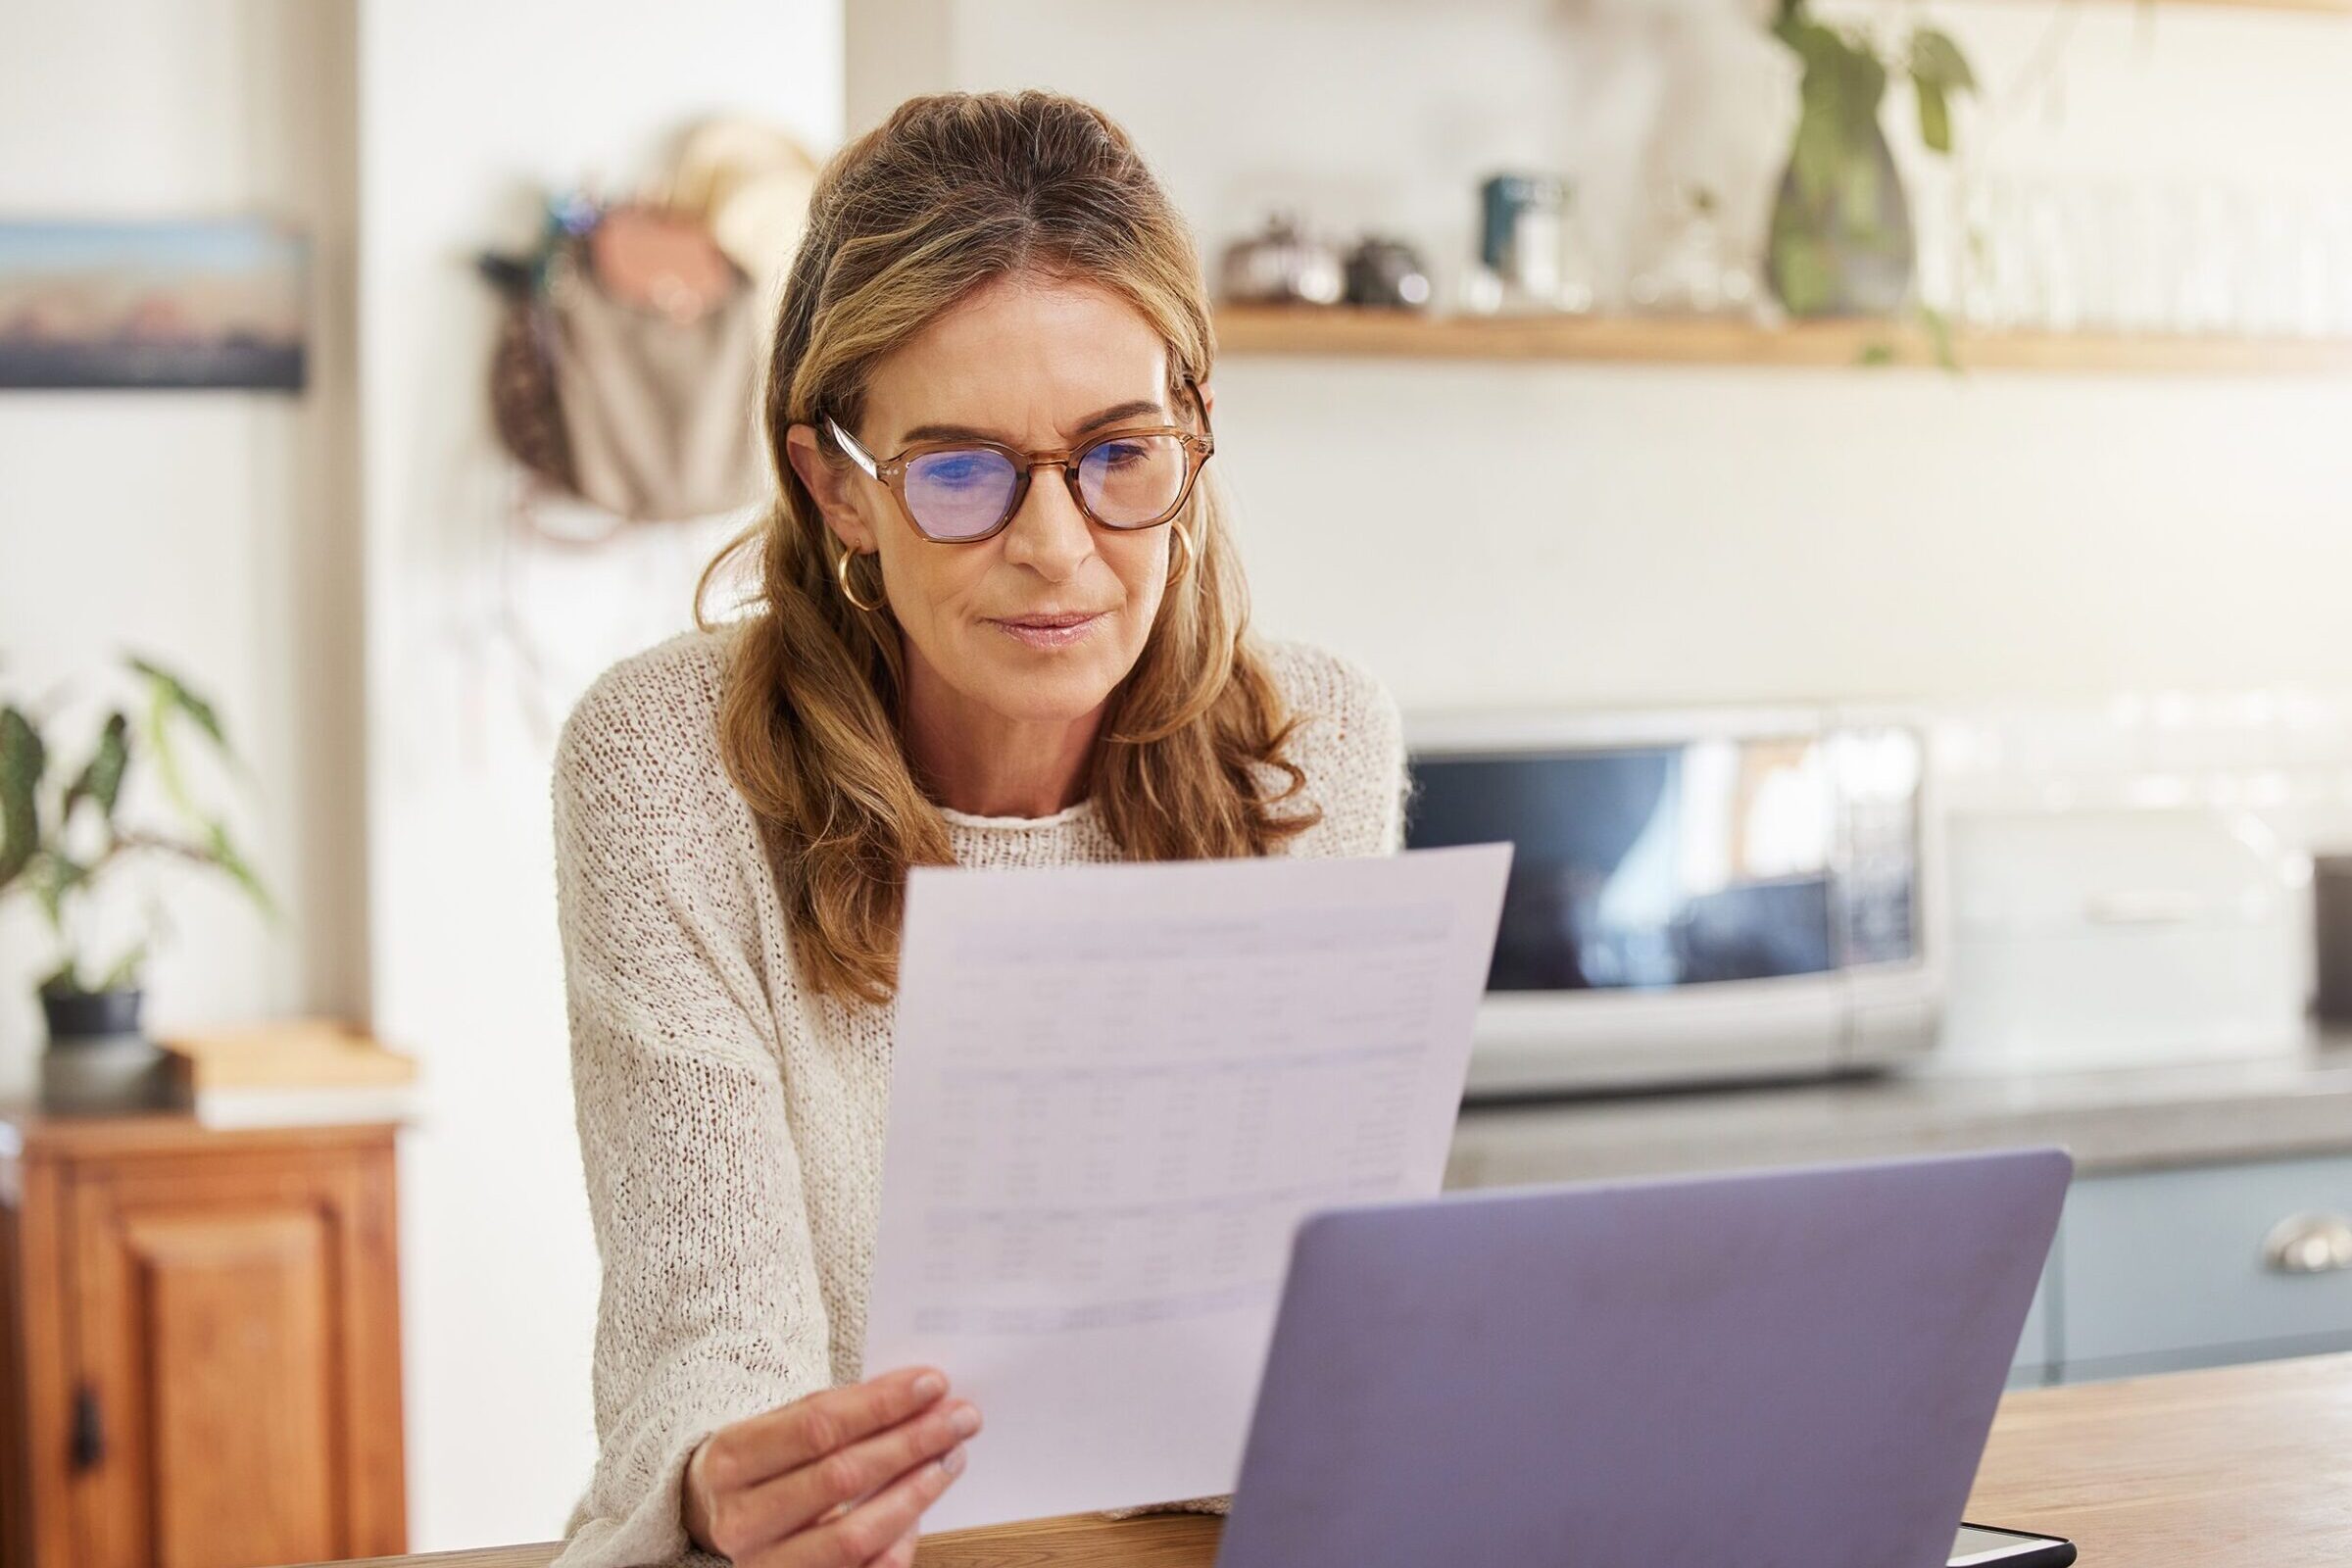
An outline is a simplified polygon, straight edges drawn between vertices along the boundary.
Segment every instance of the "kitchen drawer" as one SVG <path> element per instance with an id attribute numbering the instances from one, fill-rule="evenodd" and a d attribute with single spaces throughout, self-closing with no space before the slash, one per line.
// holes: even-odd
<path id="1" fill-rule="evenodd" d="M 2265 1259 L 2265 1240 L 2283 1219 L 2308 1214 L 2352 1218 L 2352 1157 L 2330 1156 L 2078 1179 L 2060 1231 L 2058 1282 L 2063 1362 L 2068 1378 L 2191 1365 L 2273 1352 L 2352 1348 L 2352 1267 L 2304 1274 L 2285 1271 Z"/>

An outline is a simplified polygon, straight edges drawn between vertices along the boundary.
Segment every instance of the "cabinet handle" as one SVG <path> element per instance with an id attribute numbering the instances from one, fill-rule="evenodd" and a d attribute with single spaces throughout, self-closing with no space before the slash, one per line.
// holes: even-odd
<path id="1" fill-rule="evenodd" d="M 101 1409 L 95 1390 L 85 1383 L 77 1386 L 74 1399 L 71 1449 L 72 1466 L 76 1472 L 94 1469 L 103 1461 L 106 1447 Z"/>
<path id="2" fill-rule="evenodd" d="M 2266 1237 L 2263 1248 L 2266 1266 L 2273 1271 L 2287 1274 L 2318 1274 L 2352 1270 L 2352 1221 L 2342 1215 L 2314 1213 L 2291 1216 L 2277 1223 Z"/>

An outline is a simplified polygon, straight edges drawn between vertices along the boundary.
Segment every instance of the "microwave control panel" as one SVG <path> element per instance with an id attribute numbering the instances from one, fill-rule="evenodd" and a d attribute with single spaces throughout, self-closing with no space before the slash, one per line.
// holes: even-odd
<path id="1" fill-rule="evenodd" d="M 1915 731 L 1892 727 L 1838 731 L 1832 742 L 1838 790 L 1840 861 L 1837 905 L 1841 963 L 1851 966 L 1906 962 L 1919 957 L 1920 788 L 1925 750 Z"/>

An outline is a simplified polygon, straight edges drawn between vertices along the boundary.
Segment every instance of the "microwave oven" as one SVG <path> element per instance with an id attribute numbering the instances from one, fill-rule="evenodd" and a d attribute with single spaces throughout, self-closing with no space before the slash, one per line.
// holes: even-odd
<path id="1" fill-rule="evenodd" d="M 1888 1067 L 1931 1050 L 1938 1029 L 1943 964 L 1937 887 L 1941 855 L 1931 791 L 1927 726 L 1913 715 L 1883 709 L 1815 707 L 1605 714 L 1516 711 L 1409 713 L 1406 728 L 1411 776 L 1405 843 L 1413 848 L 1508 840 L 1515 846 L 1487 990 L 1479 1007 L 1466 1097 L 1470 1100 L 1836 1075 Z"/>

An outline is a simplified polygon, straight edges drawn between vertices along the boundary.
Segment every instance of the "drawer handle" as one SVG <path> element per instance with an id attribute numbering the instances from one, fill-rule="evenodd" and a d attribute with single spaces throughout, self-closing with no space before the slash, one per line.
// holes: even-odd
<path id="1" fill-rule="evenodd" d="M 70 1454 L 73 1471 L 78 1473 L 93 1469 L 103 1462 L 106 1452 L 106 1443 L 101 1410 L 96 1391 L 84 1382 L 76 1387 L 73 1407 Z"/>
<path id="2" fill-rule="evenodd" d="M 2274 1226 L 2266 1237 L 2263 1248 L 2266 1265 L 2274 1272 L 2309 1275 L 2352 1270 L 2352 1221 L 2341 1214 L 2311 1214 L 2292 1215 Z"/>

